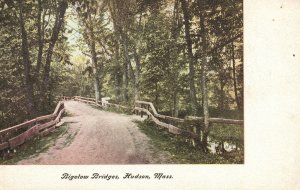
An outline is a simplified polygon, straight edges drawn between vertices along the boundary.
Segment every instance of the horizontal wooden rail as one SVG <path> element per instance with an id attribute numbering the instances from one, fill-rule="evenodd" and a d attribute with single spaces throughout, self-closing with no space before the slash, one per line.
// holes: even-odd
<path id="1" fill-rule="evenodd" d="M 158 114 L 153 104 L 154 103 L 143 101 L 136 101 L 136 104 L 140 104 L 149 105 L 151 109 L 153 112 L 154 116 L 163 119 L 167 119 L 173 121 L 180 122 L 184 122 L 185 120 L 192 121 L 203 121 L 204 119 L 203 117 L 187 116 L 183 119 L 175 117 L 168 116 L 164 115 Z M 244 123 L 243 120 L 226 119 L 222 118 L 209 118 L 209 122 L 212 123 L 219 123 L 228 124 L 241 125 L 241 127 Z"/>
<path id="2" fill-rule="evenodd" d="M 243 126 L 244 125 L 244 121 L 242 120 L 227 119 L 221 118 L 209 118 L 209 122 L 212 123 L 230 124 Z M 188 116 L 184 118 L 187 120 L 190 121 L 204 121 L 204 118 L 202 117 Z"/>
<path id="3" fill-rule="evenodd" d="M 75 100 L 76 98 L 79 99 L 80 99 L 92 101 L 96 102 L 96 99 L 94 98 L 90 98 L 78 96 L 74 96 Z"/>
<path id="4" fill-rule="evenodd" d="M 135 110 L 137 110 L 141 112 L 141 111 L 146 113 L 156 124 L 160 126 L 168 129 L 170 133 L 176 134 L 180 134 L 184 131 L 183 130 L 170 124 L 165 123 L 158 120 L 151 112 L 144 108 L 135 107 Z"/>
<path id="5" fill-rule="evenodd" d="M 63 116 L 64 110 L 65 112 L 64 105 L 64 104 L 61 100 L 57 105 L 53 113 L 48 115 L 38 117 L 33 119 L 14 126 L 0 131 L 0 151 L 2 150 L 9 149 L 7 148 L 13 149 L 20 145 L 24 143 L 28 140 L 38 135 L 43 136 L 47 134 L 53 130 L 60 121 Z M 22 129 L 21 133 L 20 134 L 20 129 Z"/>
<path id="6" fill-rule="evenodd" d="M 154 103 L 143 101 L 138 101 L 140 100 L 134 102 L 137 104 L 142 104 L 150 106 L 151 109 L 155 117 L 162 118 L 160 119 L 165 119 L 178 122 L 184 122 L 184 119 L 179 118 L 175 117 L 168 116 L 164 115 L 158 114 L 153 104 Z"/>
<path id="7" fill-rule="evenodd" d="M 183 135 L 188 136 L 191 138 L 191 142 L 195 145 L 195 140 L 196 138 L 200 139 L 200 134 L 196 134 L 197 128 L 197 126 L 191 126 L 191 128 L 185 129 L 179 128 L 171 124 L 168 124 L 161 121 L 160 122 L 158 118 L 164 119 L 169 121 L 173 121 L 181 123 L 189 121 L 204 121 L 204 117 L 199 117 L 189 116 L 185 117 L 185 119 L 158 114 L 154 106 L 151 102 L 141 101 L 136 101 L 134 110 L 135 110 L 141 114 L 142 117 L 142 113 L 146 113 L 151 120 L 155 122 L 158 126 L 163 127 L 168 129 L 170 133 Z M 243 126 L 243 120 L 238 120 L 219 118 L 209 118 L 209 122 L 212 123 L 219 123 L 237 125 Z M 150 112 L 151 109 L 153 113 Z"/>
<path id="8" fill-rule="evenodd" d="M 84 99 L 79 97 L 75 97 L 74 100 L 80 101 L 86 103 L 94 104 L 102 107 L 101 105 L 96 103 L 95 101 L 91 100 Z"/>
<path id="9" fill-rule="evenodd" d="M 121 105 L 107 102 L 103 103 L 101 102 L 103 101 L 98 101 L 98 103 L 95 102 L 97 101 L 93 98 L 89 98 L 78 96 L 74 96 L 74 100 L 81 101 L 81 102 L 93 104 L 100 107 L 105 108 L 105 106 L 113 106 L 115 107 L 129 110 L 130 109 L 131 111 L 131 108 Z M 100 103 L 102 104 L 99 104 Z"/>
<path id="10" fill-rule="evenodd" d="M 184 122 L 184 119 L 174 117 L 158 114 L 155 108 L 151 102 L 140 101 L 136 101 L 136 104 L 145 104 L 150 106 L 153 112 L 153 114 L 146 109 L 141 108 L 139 107 L 135 107 L 134 110 L 142 111 L 144 112 L 151 117 L 154 121 L 156 123 L 161 126 L 169 129 L 169 131 L 175 134 L 179 134 L 181 129 L 169 124 L 167 124 L 156 119 L 156 117 L 163 119 L 166 119 L 178 122 Z M 117 104 L 106 102 L 105 102 L 103 106 L 101 101 L 98 101 L 102 104 L 96 104 L 96 102 L 94 98 L 89 98 L 78 96 L 74 96 L 74 100 L 81 101 L 81 102 L 93 104 L 104 108 L 105 105 L 112 106 L 114 106 L 118 108 L 122 108 L 125 109 L 130 110 L 133 108 L 131 108 Z"/>

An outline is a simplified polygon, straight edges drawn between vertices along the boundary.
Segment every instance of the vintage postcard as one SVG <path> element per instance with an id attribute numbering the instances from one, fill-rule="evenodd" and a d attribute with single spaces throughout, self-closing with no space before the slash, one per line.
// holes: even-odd
<path id="1" fill-rule="evenodd" d="M 300 24 L 300 2 L 295 0 L 280 1 L 218 0 L 69 0 L 0 0 L 0 190 L 27 189 L 193 189 L 279 189 L 299 189 L 300 185 L 297 179 L 300 173 L 299 162 L 299 127 L 300 61 Z"/>

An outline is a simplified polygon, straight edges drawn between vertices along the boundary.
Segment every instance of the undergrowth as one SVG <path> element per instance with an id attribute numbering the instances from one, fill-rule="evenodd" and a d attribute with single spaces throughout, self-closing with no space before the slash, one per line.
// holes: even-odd
<path id="1" fill-rule="evenodd" d="M 177 164 L 241 164 L 244 162 L 239 159 L 230 158 L 226 158 L 220 155 L 209 153 L 205 153 L 199 148 L 191 146 L 187 141 L 187 139 L 185 139 L 180 136 L 173 135 L 164 129 L 157 127 L 156 124 L 149 120 L 143 121 L 135 121 L 140 129 L 150 138 L 152 143 L 154 147 L 154 154 L 155 154 L 161 151 L 165 151 L 169 152 L 172 157 L 173 162 Z"/>

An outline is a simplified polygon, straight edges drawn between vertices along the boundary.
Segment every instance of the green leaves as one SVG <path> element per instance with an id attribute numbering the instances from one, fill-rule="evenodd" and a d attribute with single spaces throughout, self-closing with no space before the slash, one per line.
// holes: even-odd
<path id="1" fill-rule="evenodd" d="M 50 70 L 50 79 L 51 93 L 48 100 L 52 102 L 55 95 L 71 95 L 94 96 L 93 77 L 93 69 L 97 68 L 100 72 L 97 76 L 102 84 L 102 94 L 116 99 L 116 101 L 120 101 L 126 85 L 130 99 L 127 103 L 134 100 L 135 88 L 138 82 L 141 99 L 152 101 L 160 112 L 164 112 L 169 115 L 179 115 L 183 117 L 190 114 L 191 97 L 190 99 L 189 60 L 186 44 L 182 7 L 178 0 L 174 1 L 152 0 L 128 0 L 124 1 L 114 0 L 81 0 L 68 0 L 72 3 L 67 12 L 70 16 L 62 26 L 63 33 L 59 33 L 59 37 L 53 50 L 52 63 Z M 235 1 L 210 0 L 205 2 L 204 10 L 199 10 L 198 1 L 189 1 L 189 15 L 191 45 L 194 58 L 196 99 L 198 104 L 196 115 L 202 116 L 201 73 L 202 65 L 201 60 L 204 50 L 202 44 L 204 38 L 201 36 L 200 21 L 200 11 L 204 11 L 204 23 L 206 30 L 207 46 L 206 50 L 210 59 L 207 65 L 207 86 L 209 98 L 210 114 L 214 116 L 231 117 L 228 113 L 237 109 L 236 100 L 237 96 L 242 103 L 243 87 L 243 42 L 242 37 L 232 40 L 232 38 L 243 31 L 243 12 L 241 0 Z M 19 9 L 16 1 L 0 1 L 0 8 L 0 79 L 1 83 L 0 88 L 1 95 L 0 103 L 4 119 L 0 120 L 6 127 L 15 120 L 20 121 L 26 117 L 26 100 L 24 96 L 24 66 L 22 65 L 20 32 L 18 15 Z M 46 57 L 45 53 L 50 44 L 57 8 L 57 1 L 41 1 L 42 10 L 41 14 L 42 22 L 42 40 L 43 44 L 41 69 L 37 71 L 37 55 L 39 51 L 38 28 L 38 21 L 37 17 L 39 12 L 38 1 L 24 1 L 25 28 L 28 34 L 29 50 L 32 71 L 31 75 L 37 102 L 43 98 L 40 93 Z M 212 138 L 217 141 L 224 141 L 242 143 L 242 131 L 234 126 L 223 126 L 213 125 L 211 131 Z M 94 67 L 86 62 L 90 57 L 86 55 L 82 56 L 80 52 L 91 54 L 89 47 L 91 42 L 95 43 L 95 49 L 98 65 Z M 76 24 L 69 26 L 68 20 L 73 20 Z M 127 75 L 129 79 L 128 87 L 125 80 Z M 234 49 L 230 49 L 233 42 Z M 235 72 L 233 64 L 235 60 Z M 139 68 L 136 62 L 140 62 Z"/>
<path id="2" fill-rule="evenodd" d="M 219 142 L 227 142 L 235 144 L 242 145 L 244 140 L 243 135 L 243 130 L 241 126 L 230 125 L 214 124 L 211 127 L 210 131 L 210 135 L 214 141 Z"/>

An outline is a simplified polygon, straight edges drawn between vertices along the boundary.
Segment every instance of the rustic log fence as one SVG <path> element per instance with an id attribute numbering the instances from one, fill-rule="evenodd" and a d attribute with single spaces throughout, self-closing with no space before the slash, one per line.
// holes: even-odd
<path id="1" fill-rule="evenodd" d="M 142 118 L 143 117 L 143 113 L 147 114 L 149 118 L 159 126 L 162 127 L 167 128 L 170 133 L 175 134 L 181 134 L 185 132 L 184 130 L 174 126 L 175 125 L 165 123 L 156 118 L 158 118 L 176 121 L 177 122 L 184 122 L 184 119 L 177 118 L 158 114 L 154 106 L 151 102 L 139 101 L 135 101 L 135 105 L 134 109 L 136 114 L 140 114 Z M 195 135 L 197 134 L 193 134 L 193 136 Z M 152 114 L 151 112 L 152 109 Z M 187 133 L 189 133 L 188 131 Z"/>
<path id="2" fill-rule="evenodd" d="M 122 109 L 132 111 L 140 115 L 142 118 L 144 114 L 160 127 L 166 128 L 171 134 L 187 136 L 194 142 L 196 138 L 201 138 L 201 135 L 194 125 L 191 129 L 177 127 L 172 123 L 185 123 L 191 121 L 199 122 L 203 122 L 204 118 L 200 117 L 188 116 L 184 118 L 180 118 L 163 115 L 157 112 L 154 106 L 151 102 L 141 101 L 135 101 L 134 108 L 127 107 L 122 105 L 111 103 L 98 101 L 98 104 L 95 98 L 89 98 L 78 96 L 70 97 L 64 96 L 60 96 L 56 99 L 65 100 L 73 100 L 82 102 L 94 105 L 102 108 L 106 108 L 108 106 L 117 107 L 115 108 Z M 41 116 L 6 129 L 0 131 L 0 151 L 8 150 L 12 150 L 19 146 L 23 144 L 27 141 L 37 136 L 44 136 L 48 134 L 52 131 L 59 126 L 58 124 L 63 116 L 64 111 L 65 113 L 64 104 L 61 100 L 57 105 L 54 112 L 52 114 Z M 209 123 L 219 123 L 233 125 L 238 125 L 243 127 L 243 120 L 238 120 L 218 118 L 209 118 Z"/>
<path id="3" fill-rule="evenodd" d="M 48 134 L 52 131 L 59 126 L 58 124 L 63 116 L 64 110 L 65 112 L 64 105 L 64 104 L 61 100 L 57 105 L 54 112 L 51 114 L 43 116 L 38 117 L 22 123 L 5 129 L 0 131 L 0 151 L 8 150 L 12 150 L 19 146 L 23 144 L 30 139 L 31 139 L 37 136 L 44 136 Z"/>
<path id="4" fill-rule="evenodd" d="M 225 124 L 234 125 L 238 125 L 242 127 L 243 127 L 244 123 L 243 120 L 226 119 L 222 118 L 210 118 L 208 119 L 210 123 L 218 123 Z M 186 115 L 185 120 L 190 121 L 199 121 L 204 122 L 204 117 L 187 116 Z"/>
<path id="5" fill-rule="evenodd" d="M 153 104 L 154 103 L 144 101 L 136 100 L 135 103 L 134 108 L 131 108 L 117 104 L 109 103 L 105 103 L 106 105 L 124 109 L 129 110 L 133 109 L 133 113 L 141 115 L 142 118 L 144 114 L 159 126 L 167 129 L 171 133 L 177 135 L 181 135 L 190 137 L 193 142 L 194 142 L 196 138 L 201 138 L 199 131 L 196 126 L 192 126 L 192 128 L 186 129 L 175 126 L 173 123 L 179 123 L 183 124 L 192 121 L 199 123 L 204 121 L 204 117 L 187 116 L 184 118 L 180 118 L 164 115 L 158 113 Z M 243 127 L 243 120 L 239 120 L 219 118 L 209 118 L 209 123 L 218 123 L 232 125 L 238 125 Z M 97 104 L 95 98 L 88 98 L 79 96 L 75 96 L 67 99 L 72 99 L 86 103 L 92 104 L 100 107 L 104 108 L 104 104 L 103 106 L 100 100 Z"/>
<path id="6" fill-rule="evenodd" d="M 123 110 L 131 111 L 131 108 L 121 105 L 107 102 L 98 101 L 98 103 L 97 103 L 95 98 L 88 98 L 79 96 L 75 96 L 71 98 L 71 99 L 82 102 L 92 104 L 99 107 L 104 108 L 109 107 L 107 106 L 114 107 L 120 109 L 125 109 Z"/>
<path id="7" fill-rule="evenodd" d="M 183 128 L 177 127 L 169 123 L 173 122 L 182 123 L 187 123 L 191 121 L 193 121 L 199 123 L 204 122 L 204 117 L 186 116 L 184 119 L 182 118 L 173 117 L 160 114 L 158 114 L 154 106 L 151 102 L 141 101 L 135 101 L 135 108 L 134 106 L 135 113 L 141 115 L 142 118 L 144 113 L 155 123 L 159 126 L 168 129 L 169 132 L 173 134 L 179 135 L 189 136 L 190 139 L 193 145 L 195 146 L 197 139 L 199 140 L 201 138 L 201 134 L 199 132 L 200 130 L 196 127 L 198 126 L 191 126 L 192 128 L 185 129 Z M 218 123 L 232 125 L 237 125 L 241 127 L 243 127 L 244 123 L 243 120 L 226 119 L 222 118 L 209 118 L 209 123 Z M 167 121 L 168 123 L 163 122 L 158 119 L 159 118 Z"/>

